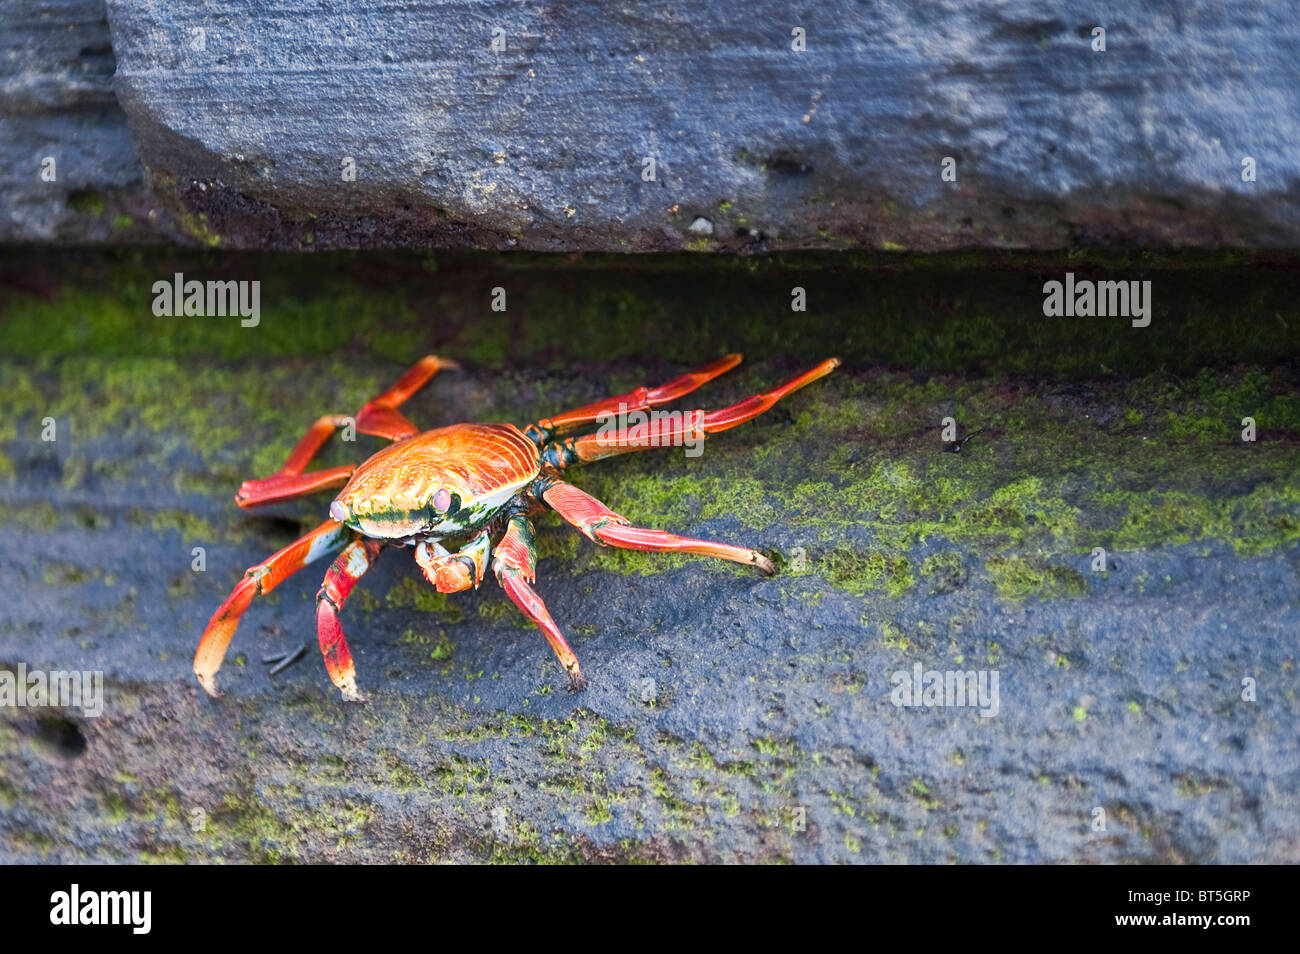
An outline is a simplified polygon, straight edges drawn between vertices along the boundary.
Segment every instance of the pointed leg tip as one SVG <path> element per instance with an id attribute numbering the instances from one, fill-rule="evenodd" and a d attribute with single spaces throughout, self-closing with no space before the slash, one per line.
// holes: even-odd
<path id="1" fill-rule="evenodd" d="M 344 700 L 348 702 L 359 703 L 364 703 L 368 701 L 367 696 L 358 688 L 354 672 L 350 671 L 339 675 L 339 678 L 332 680 L 340 691 Z"/>
<path id="2" fill-rule="evenodd" d="M 570 691 L 574 693 L 584 691 L 587 687 L 587 681 L 580 671 L 576 673 L 570 673 Z"/>
<path id="3" fill-rule="evenodd" d="M 250 479 L 242 482 L 237 490 L 234 498 L 237 505 L 242 509 L 252 509 L 261 505 L 264 501 L 258 499 L 259 493 L 263 492 L 269 479 Z"/>
<path id="4" fill-rule="evenodd" d="M 217 687 L 214 675 L 206 675 L 196 672 L 195 674 L 200 684 L 204 691 L 210 698 L 215 699 L 221 698 L 222 694 Z"/>
<path id="5" fill-rule="evenodd" d="M 776 566 L 770 559 L 763 555 L 756 553 L 753 561 L 755 566 L 766 576 L 770 577 L 776 575 Z"/>

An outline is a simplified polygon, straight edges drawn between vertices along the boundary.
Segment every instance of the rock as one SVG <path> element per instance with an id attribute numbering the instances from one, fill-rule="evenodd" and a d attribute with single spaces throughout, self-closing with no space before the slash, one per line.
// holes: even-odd
<path id="1" fill-rule="evenodd" d="M 1300 245 L 1300 89 L 1294 81 L 1300 31 L 1295 3 L 1238 2 L 1185 9 L 1143 0 L 1102 19 L 1062 0 L 998 3 L 829 0 L 803 13 L 771 0 L 742 5 L 695 0 L 613 10 L 600 0 L 480 5 L 360 0 L 336 7 L 297 0 L 180 4 L 159 0 L 109 0 L 117 95 L 153 184 L 193 240 L 238 247 L 442 246 L 620 251 L 677 249 L 699 239 L 685 222 L 712 221 L 712 249 L 990 247 Z M 126 144 L 115 121 L 101 135 L 124 157 Z M 71 134 L 75 119 L 61 108 L 54 137 Z M 1241 179 L 1246 158 L 1254 160 L 1257 180 Z M 1093 51 L 1097 26 L 1106 29 L 1104 52 Z M 52 4 L 53 9 L 85 10 L 91 4 Z"/>
<path id="2" fill-rule="evenodd" d="M 701 217 L 697 217 L 691 224 L 689 228 L 690 232 L 703 235 L 713 235 L 713 224 L 708 219 Z"/>
<path id="3" fill-rule="evenodd" d="M 0 242 L 134 241 L 153 233 L 155 226 L 149 219 L 154 203 L 112 87 L 114 63 L 103 0 L 44 0 L 0 4 L 0 219 Z"/>
<path id="4" fill-rule="evenodd" d="M 10 575 L 0 607 L 0 668 L 102 670 L 108 687 L 103 715 L 0 705 L 0 862 L 630 860 L 850 862 L 1300 862 L 1295 634 L 1300 628 L 1300 306 L 1285 268 L 1144 267 L 1164 293 L 1150 328 L 1044 320 L 1035 305 L 1042 278 L 1023 260 L 1010 270 L 848 269 L 849 256 L 768 256 L 725 269 L 714 259 L 571 261 L 539 256 L 42 254 L 0 259 L 0 286 L 11 289 L 0 330 L 0 388 L 13 407 L 0 424 L 0 563 Z M 313 564 L 249 608 L 222 674 L 225 698 L 209 702 L 189 667 L 201 628 L 244 570 L 322 519 L 329 494 L 246 513 L 231 498 L 241 480 L 273 471 L 319 413 L 352 413 L 433 344 L 464 368 L 440 375 L 401 409 L 424 426 L 478 418 L 523 420 L 669 378 L 728 349 L 746 350 L 748 361 L 691 396 L 707 409 L 729 405 L 835 349 L 845 364 L 752 422 L 712 438 L 698 458 L 665 448 L 571 470 L 572 480 L 637 522 L 768 549 L 783 558 L 777 577 L 701 560 L 601 549 L 552 517 L 538 519 L 538 590 L 581 657 L 590 688 L 574 695 L 537 630 L 521 622 L 495 583 L 443 599 L 426 585 L 406 549 L 386 551 L 342 613 L 369 705 L 343 704 L 315 649 L 314 598 L 325 567 Z M 263 321 L 254 329 L 223 318 L 152 318 L 150 284 L 175 273 L 262 279 Z M 994 706 L 895 705 L 894 690 L 920 671 L 999 673 Z M 817 290 L 816 313 L 781 336 L 753 316 L 780 312 L 795 281 Z M 363 435 L 326 446 L 319 467 L 359 460 L 382 443 Z M 977 435 L 959 455 L 944 451 L 938 423 L 949 410 Z M 261 660 L 308 644 L 305 658 L 276 676 Z M 508 286 L 511 313 L 491 321 L 484 291 Z M 1259 420 L 1257 442 L 1240 441 L 1243 408 Z M 57 420 L 57 441 L 40 440 L 45 416 Z"/>

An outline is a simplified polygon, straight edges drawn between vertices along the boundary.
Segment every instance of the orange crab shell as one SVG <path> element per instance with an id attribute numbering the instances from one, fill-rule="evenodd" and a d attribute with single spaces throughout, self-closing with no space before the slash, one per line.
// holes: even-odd
<path id="1" fill-rule="evenodd" d="M 371 537 L 398 539 L 420 534 L 447 535 L 477 528 L 492 518 L 500 508 L 540 473 L 539 448 L 512 424 L 458 424 L 421 433 L 384 448 L 360 465 L 331 505 L 331 516 Z"/>

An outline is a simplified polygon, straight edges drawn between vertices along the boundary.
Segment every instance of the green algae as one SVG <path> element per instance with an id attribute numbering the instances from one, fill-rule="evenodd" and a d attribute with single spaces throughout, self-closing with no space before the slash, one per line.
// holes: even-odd
<path id="1" fill-rule="evenodd" d="M 493 316 L 474 291 L 447 284 L 464 257 L 368 260 L 346 254 L 314 259 L 205 253 L 167 258 L 136 252 L 90 258 L 79 281 L 5 297 L 0 325 L 0 386 L 19 410 L 0 423 L 0 479 L 18 480 L 43 417 L 54 416 L 74 445 L 54 448 L 65 491 L 88 494 L 107 485 L 150 494 L 162 473 L 175 500 L 151 516 L 139 507 L 118 515 L 12 498 L 0 500 L 0 522 L 39 530 L 70 520 L 95 525 L 112 519 L 179 531 L 185 540 L 239 539 L 245 517 L 228 502 L 240 480 L 273 472 L 317 412 L 350 413 L 419 355 L 433 349 L 494 373 L 473 379 L 485 415 L 520 421 L 657 378 L 645 368 L 650 340 L 659 352 L 654 375 L 739 347 L 760 359 L 698 392 L 703 407 L 734 402 L 833 350 L 848 359 L 842 368 L 746 426 L 711 439 L 699 459 L 671 450 L 632 455 L 573 471 L 572 479 L 635 522 L 782 552 L 806 550 L 806 571 L 855 596 L 899 597 L 921 579 L 934 589 L 958 585 L 968 564 L 1006 594 L 1072 592 L 1078 581 L 1044 570 L 1099 546 L 1118 551 L 1222 543 L 1241 554 L 1264 554 L 1300 538 L 1300 391 L 1295 368 L 1272 360 L 1300 344 L 1296 305 L 1281 279 L 1226 261 L 1214 289 L 1183 289 L 1180 277 L 1206 262 L 1195 256 L 1155 263 L 1174 281 L 1162 303 L 1179 320 L 1154 322 L 1147 335 L 1094 324 L 1050 322 L 1024 301 L 1034 262 L 974 281 L 951 272 L 967 261 L 850 253 L 836 260 L 790 256 L 718 262 L 707 278 L 684 255 L 646 263 L 591 259 L 558 263 L 544 257 L 471 260 L 510 289 L 510 312 Z M 149 309 L 151 284 L 175 270 L 197 277 L 234 274 L 264 281 L 262 323 L 244 330 L 235 319 L 157 319 Z M 539 526 L 538 547 L 548 573 L 661 573 L 697 562 L 691 558 L 599 548 L 551 519 Z M 793 337 L 779 320 L 795 273 L 817 305 Z M 381 444 L 363 436 L 352 446 L 336 439 L 320 457 L 322 467 L 362 459 Z M 408 603 L 450 622 L 465 612 L 426 587 Z M 1070 256 L 1070 266 L 1121 270 L 1132 263 L 1103 253 Z M 976 436 L 952 454 L 939 435 L 945 416 Z M 142 442 L 128 458 L 95 450 L 125 440 Z M 213 504 L 190 520 L 180 503 L 197 495 Z M 289 506 L 305 520 L 324 509 L 318 498 Z M 953 553 L 951 567 L 927 562 L 936 544 Z M 1257 421 L 1257 441 L 1241 441 L 1242 417 Z M 421 407 L 439 410 L 438 382 Z M 708 291 L 708 311 L 693 305 Z"/>
<path id="2" fill-rule="evenodd" d="M 1023 599 L 1030 596 L 1053 597 L 1080 596 L 1087 592 L 1087 582 L 1080 572 L 1069 567 L 1051 564 L 1038 557 L 1005 556 L 993 555 L 986 561 L 986 568 L 999 593 L 1010 599 Z"/>
<path id="3" fill-rule="evenodd" d="M 464 607 L 455 601 L 455 595 L 438 592 L 430 583 L 408 576 L 403 578 L 388 591 L 384 601 L 387 606 L 397 608 L 412 608 L 422 613 L 432 614 L 439 621 L 450 625 L 461 622 L 465 616 Z"/>
<path id="4" fill-rule="evenodd" d="M 1002 383 L 936 376 L 919 384 L 896 374 L 834 375 L 745 427 L 714 438 L 697 460 L 670 450 L 610 460 L 573 472 L 573 480 L 637 523 L 700 534 L 716 523 L 745 543 L 786 548 L 796 536 L 808 550 L 812 568 L 856 595 L 882 586 L 895 595 L 908 589 L 915 548 L 942 540 L 986 559 L 990 552 L 1088 553 L 1097 545 L 1116 551 L 1201 542 L 1224 542 L 1240 553 L 1261 553 L 1297 540 L 1300 457 L 1288 435 L 1296 425 L 1285 371 L 1200 372 L 1192 385 L 1169 388 L 1164 375 L 1110 385 L 1100 383 L 1087 401 L 1030 394 L 1004 399 Z M 167 435 L 154 452 L 103 464 L 83 450 L 64 471 L 65 487 L 107 480 L 145 488 L 175 447 L 184 447 L 200 467 L 169 470 L 173 490 L 213 494 L 224 508 L 223 527 L 175 508 L 150 518 L 131 512 L 126 519 L 180 530 L 187 541 L 229 537 L 244 517 L 224 501 L 241 479 L 276 469 L 311 415 L 285 415 L 285 395 L 297 392 L 304 408 L 338 409 L 358 406 L 383 380 L 374 370 L 355 380 L 341 361 L 307 375 L 298 367 L 221 367 L 198 377 L 180 360 L 91 358 L 83 361 L 42 359 L 24 366 L 0 362 L 0 384 L 31 410 L 17 422 L 5 454 L 32 438 L 45 412 L 67 423 L 79 446 L 135 435 Z M 539 527 L 539 555 L 584 570 L 655 573 L 686 565 L 690 559 L 596 547 L 556 521 Z M 977 434 L 960 455 L 944 451 L 937 434 L 943 396 L 965 408 L 970 424 L 986 420 L 993 432 Z M 1243 444 L 1236 421 L 1214 413 L 1195 417 L 1174 412 L 1189 395 L 1211 407 L 1261 407 L 1259 440 Z M 21 515 L 8 503 L 0 517 L 37 528 L 67 518 L 66 513 L 25 504 Z M 336 440 L 322 456 L 322 465 L 358 459 L 379 443 L 363 437 L 353 446 Z M 879 553 L 862 572 L 845 572 L 842 550 Z M 1097 408 L 1124 408 L 1106 427 L 1088 419 Z M 870 544 L 849 543 L 848 530 L 866 534 Z"/>
<path id="5" fill-rule="evenodd" d="M 432 271 L 425 256 L 342 253 L 314 256 L 203 252 L 166 254 L 126 251 L 99 255 L 79 253 L 85 278 L 78 288 L 65 287 L 66 261 L 41 257 L 20 267 L 31 274 L 49 271 L 53 294 L 17 293 L 5 303 L 0 352 L 17 356 L 66 354 L 69 333 L 96 343 L 95 353 L 253 357 L 366 352 L 399 361 L 434 347 L 475 363 L 559 367 L 579 362 L 645 360 L 648 340 L 665 361 L 688 365 L 724 347 L 814 360 L 834 351 L 858 366 L 880 363 L 948 372 L 998 373 L 1036 371 L 1076 377 L 1165 370 L 1185 374 L 1230 360 L 1257 364 L 1294 351 L 1300 335 L 1286 271 L 1259 269 L 1240 256 L 1167 255 L 1160 259 L 1093 252 L 1074 256 L 1066 268 L 1124 272 L 1139 266 L 1163 278 L 1161 313 L 1148 329 L 1124 329 L 1102 322 L 1044 320 L 1041 311 L 1041 277 L 1063 268 L 1059 256 L 1006 256 L 1003 269 L 960 272 L 987 257 L 882 255 L 856 252 L 699 260 L 690 254 L 636 258 L 442 254 Z M 221 319 L 155 319 L 150 310 L 152 284 L 176 271 L 195 278 L 236 277 L 262 281 L 263 323 L 249 330 Z M 807 286 L 813 302 L 796 335 L 789 332 L 791 285 Z M 496 284 L 510 291 L 507 313 L 488 312 L 483 292 Z M 1220 269 L 1212 285 L 1184 280 L 1210 263 Z M 450 284 L 445 277 L 460 270 L 487 280 Z"/>
<path id="6" fill-rule="evenodd" d="M 78 214 L 97 217 L 104 214 L 106 208 L 106 203 L 104 197 L 94 189 L 78 189 L 69 193 L 67 201 L 68 207 Z"/>
<path id="7" fill-rule="evenodd" d="M 904 557 L 880 552 L 862 552 L 846 547 L 839 547 L 826 553 L 818 563 L 818 569 L 830 583 L 854 595 L 861 596 L 875 590 L 883 589 L 892 597 L 900 596 L 914 585 L 915 581 L 910 562 Z"/>
<path id="8" fill-rule="evenodd" d="M 782 427 L 755 420 L 750 427 L 760 450 L 706 451 L 707 475 L 694 477 L 668 461 L 669 477 L 646 467 L 617 464 L 619 473 L 590 471 L 583 484 L 632 519 L 689 527 L 726 518 L 749 530 L 768 530 L 772 511 L 783 513 L 784 538 L 796 527 L 810 543 L 811 562 L 833 583 L 859 595 L 888 581 L 894 595 L 912 585 L 905 563 L 916 547 L 940 541 L 975 551 L 983 562 L 991 552 L 1086 554 L 1098 546 L 1121 551 L 1197 542 L 1225 542 L 1239 553 L 1256 554 L 1296 541 L 1300 456 L 1289 439 L 1242 445 L 1232 420 L 1171 433 L 1164 415 L 1121 416 L 1122 425 L 1102 429 L 1087 419 L 1091 408 L 1132 399 L 1142 382 L 1104 387 L 1072 418 L 1048 399 L 1026 394 L 1013 405 L 994 401 L 997 387 L 955 379 L 946 382 L 971 408 L 1000 403 L 995 435 L 978 435 L 961 456 L 943 451 L 937 440 L 938 415 L 926 411 L 931 394 L 907 395 L 914 385 L 881 375 L 868 386 L 828 378 L 818 411 Z M 885 422 L 877 441 L 857 442 L 855 459 L 839 466 L 805 466 L 818 455 L 833 460 L 873 415 L 852 412 L 857 431 L 826 429 L 817 434 L 818 415 L 833 427 L 847 405 L 871 406 L 871 395 L 887 390 L 899 413 L 874 415 Z M 1201 373 L 1197 390 L 1217 389 L 1219 404 L 1248 402 L 1266 377 L 1271 388 L 1289 386 L 1288 376 L 1258 372 L 1244 379 L 1245 396 L 1234 396 L 1231 371 L 1214 376 Z M 1054 575 L 1019 573 L 1019 564 L 994 564 L 1017 578 L 1010 591 L 1036 579 L 1051 591 L 1063 582 Z M 875 547 L 841 543 L 849 527 L 868 534 Z M 1178 397 L 1159 392 L 1153 375 L 1147 406 L 1167 405 Z M 1087 432 L 1061 445 L 1059 439 L 1063 425 Z M 606 560 L 604 564 L 621 570 L 631 564 Z M 828 476 L 799 479 L 809 469 Z M 1281 427 L 1290 427 L 1289 418 L 1276 414 Z"/>
<path id="9" fill-rule="evenodd" d="M 954 551 L 945 551 L 927 556 L 919 568 L 920 576 L 929 584 L 931 592 L 936 595 L 952 592 L 964 585 L 967 578 L 967 573 L 961 557 Z"/>

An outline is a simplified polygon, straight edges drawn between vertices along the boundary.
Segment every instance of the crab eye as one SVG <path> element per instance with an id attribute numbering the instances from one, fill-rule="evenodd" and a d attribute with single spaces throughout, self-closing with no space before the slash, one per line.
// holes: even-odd
<path id="1" fill-rule="evenodd" d="M 443 488 L 437 491 L 432 499 L 432 505 L 437 511 L 445 513 L 451 508 L 451 494 L 447 489 Z"/>

